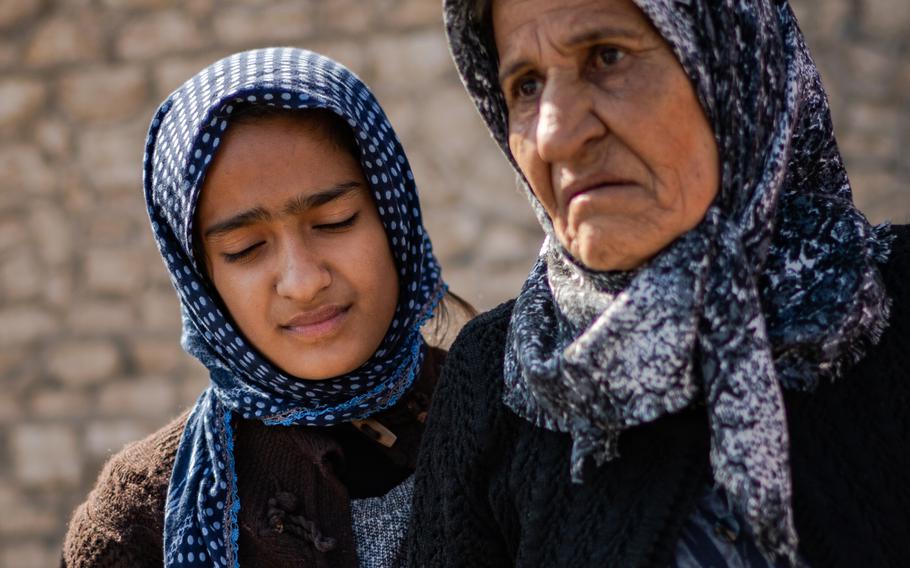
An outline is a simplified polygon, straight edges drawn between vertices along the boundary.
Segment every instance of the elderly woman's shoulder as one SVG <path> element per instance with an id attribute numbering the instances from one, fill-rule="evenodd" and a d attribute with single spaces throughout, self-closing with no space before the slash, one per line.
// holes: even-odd
<path id="1" fill-rule="evenodd" d="M 107 462 L 87 500 L 77 508 L 70 521 L 63 549 L 63 566 L 74 568 L 82 566 L 142 566 L 161 558 L 164 507 L 170 475 L 188 413 L 184 413 L 166 426 L 142 440 L 128 445 Z"/>
<path id="2" fill-rule="evenodd" d="M 504 352 L 504 345 L 515 301 L 514 299 L 505 302 L 490 310 L 479 315 L 466 324 L 456 338 L 448 354 L 447 363 L 452 359 L 463 360 L 467 359 L 501 364 Z"/>
<path id="3" fill-rule="evenodd" d="M 890 294 L 894 297 L 899 296 L 906 297 L 906 301 L 910 301 L 910 252 L 910 224 L 892 226 L 892 234 L 894 238 L 891 247 L 891 253 L 887 261 L 882 268 L 883 277 Z"/>
<path id="4" fill-rule="evenodd" d="M 451 402 L 456 399 L 471 406 L 471 414 L 482 412 L 481 408 L 472 406 L 479 404 L 483 401 L 491 402 L 489 411 L 497 406 L 502 385 L 502 369 L 506 337 L 515 300 L 510 300 L 490 310 L 479 315 L 466 324 L 459 333 L 451 347 L 446 358 L 439 387 L 434 398 Z"/>

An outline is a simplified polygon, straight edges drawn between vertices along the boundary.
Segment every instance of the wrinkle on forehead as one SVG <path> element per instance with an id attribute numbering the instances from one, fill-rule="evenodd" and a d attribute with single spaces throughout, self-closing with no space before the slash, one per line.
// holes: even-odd
<path id="1" fill-rule="evenodd" d="M 589 0 L 572 5 L 553 3 L 540 11 L 524 9 L 531 2 L 537 2 L 541 0 L 496 0 L 493 5 L 493 30 L 501 53 L 520 51 L 532 42 L 543 39 L 555 46 L 563 44 L 570 45 L 584 41 L 586 37 L 598 35 L 609 36 L 640 37 L 653 28 L 649 19 L 641 9 L 629 0 L 627 7 L 617 6 L 617 2 L 608 2 L 604 0 Z M 506 30 L 502 30 L 504 14 L 508 14 Z M 547 38 L 540 37 L 540 30 L 546 32 Z M 509 39 L 503 43 L 503 33 Z"/>

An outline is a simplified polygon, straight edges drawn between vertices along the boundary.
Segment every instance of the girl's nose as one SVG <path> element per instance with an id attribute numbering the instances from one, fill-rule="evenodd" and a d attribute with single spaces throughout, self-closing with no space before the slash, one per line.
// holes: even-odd
<path id="1" fill-rule="evenodd" d="M 304 243 L 298 243 L 287 247 L 280 262 L 275 285 L 276 292 L 280 296 L 297 302 L 304 303 L 310 302 L 317 298 L 320 292 L 328 288 L 332 281 L 331 271 L 327 265 L 319 256 L 308 250 Z"/>

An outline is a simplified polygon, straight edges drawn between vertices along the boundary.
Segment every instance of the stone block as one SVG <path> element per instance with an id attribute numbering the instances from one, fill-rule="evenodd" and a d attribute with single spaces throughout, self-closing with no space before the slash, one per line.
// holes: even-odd
<path id="1" fill-rule="evenodd" d="M 144 263 L 128 248 L 116 249 L 108 248 L 104 249 L 96 248 L 88 251 L 85 258 L 85 278 L 89 290 L 101 294 L 108 293 L 128 296 L 136 294 L 141 288 L 144 282 Z"/>
<path id="2" fill-rule="evenodd" d="M 21 419 L 23 413 L 19 401 L 11 399 L 13 397 L 0 397 L 0 424 L 7 424 L 18 423 Z"/>
<path id="3" fill-rule="evenodd" d="M 36 502 L 16 492 L 10 487 L 0 485 L 0 510 L 4 511 L 4 515 L 0 515 L 0 534 L 7 537 L 36 536 L 42 534 L 53 534 L 57 527 L 56 513 L 44 504 Z"/>
<path id="4" fill-rule="evenodd" d="M 35 121 L 33 125 L 35 138 L 42 150 L 55 157 L 61 158 L 66 156 L 70 153 L 69 130 L 66 124 L 61 120 L 57 118 L 46 118 Z"/>
<path id="5" fill-rule="evenodd" d="M 19 54 L 21 50 L 20 42 L 12 41 L 0 41 L 0 68 L 5 68 L 10 67 L 19 62 L 20 58 Z"/>
<path id="6" fill-rule="evenodd" d="M 138 67 L 119 66 L 115 67 L 101 67 L 88 70 L 81 70 L 67 74 L 61 81 L 60 91 L 62 96 L 61 102 L 64 109 L 70 116 L 79 120 L 93 122 L 112 122 L 135 115 L 143 105 L 148 91 L 146 78 L 142 69 Z"/>
<path id="7" fill-rule="evenodd" d="M 166 8 L 176 5 L 175 0 L 102 0 L 102 4 L 108 8 L 130 10 L 141 10 Z"/>
<path id="8" fill-rule="evenodd" d="M 384 22 L 388 25 L 395 28 L 423 26 L 441 27 L 442 23 L 442 14 L 441 3 L 422 0 L 397 0 L 389 10 L 383 12 L 384 16 Z"/>
<path id="9" fill-rule="evenodd" d="M 45 201 L 34 205 L 31 209 L 28 221 L 34 243 L 41 259 L 47 264 L 53 266 L 58 266 L 70 260 L 72 253 L 72 232 L 69 220 L 60 208 Z"/>
<path id="10" fill-rule="evenodd" d="M 317 9 L 313 18 L 321 24 L 318 30 L 320 34 L 329 35 L 346 34 L 351 35 L 369 33 L 371 27 L 376 25 L 377 16 L 376 11 L 388 7 L 381 5 L 388 3 L 375 0 L 367 2 L 360 0 L 334 0 L 330 2 L 320 2 L 316 4 Z"/>
<path id="11" fill-rule="evenodd" d="M 428 149 L 423 148 L 423 142 L 419 138 L 419 126 L 424 117 L 414 111 L 415 99 L 419 101 L 420 97 L 403 92 L 397 93 L 385 93 L 377 94 L 377 98 L 404 147 L 409 161 L 413 161 L 423 153 L 428 162 L 435 158 Z"/>
<path id="12" fill-rule="evenodd" d="M 847 74 L 844 89 L 847 94 L 864 99 L 869 102 L 880 101 L 889 98 L 895 64 L 889 53 L 880 47 L 862 44 L 852 44 L 847 51 Z"/>
<path id="13" fill-rule="evenodd" d="M 3 192 L 15 197 L 21 205 L 22 193 L 45 194 L 53 193 L 57 185 L 53 170 L 37 149 L 31 146 L 22 144 L 0 146 L 0 170 L 3 176 Z"/>
<path id="14" fill-rule="evenodd" d="M 455 74 L 444 35 L 435 30 L 430 30 L 377 38 L 370 42 L 369 52 L 373 55 L 373 65 L 376 75 L 375 89 L 382 92 L 392 92 L 415 89 L 418 84 L 427 85 L 442 76 Z"/>
<path id="15" fill-rule="evenodd" d="M 121 357 L 116 347 L 106 340 L 68 340 L 50 349 L 47 356 L 47 366 L 49 374 L 70 387 L 82 387 L 103 382 L 112 378 L 121 368 Z"/>
<path id="16" fill-rule="evenodd" d="M 67 316 L 67 328 L 75 333 L 88 335 L 104 333 L 111 333 L 124 334 L 134 331 L 138 323 L 131 305 L 128 301 L 102 300 L 89 300 L 73 305 Z"/>
<path id="17" fill-rule="evenodd" d="M 843 134 L 838 137 L 839 147 L 845 159 L 852 163 L 862 163 L 870 165 L 876 165 L 884 168 L 889 161 L 897 157 L 900 150 L 899 132 L 893 127 L 882 129 L 853 128 L 840 130 Z"/>
<path id="18" fill-rule="evenodd" d="M 521 227 L 511 226 L 505 223 L 497 223 L 488 227 L 481 239 L 483 246 L 478 248 L 478 265 L 487 267 L 491 270 L 499 270 L 515 266 L 530 266 L 539 251 L 542 240 L 537 234 L 525 230 Z"/>
<path id="19" fill-rule="evenodd" d="M 105 193 L 125 192 L 141 195 L 141 171 L 147 122 L 144 118 L 141 122 L 137 122 L 124 126 L 91 128 L 82 132 L 78 140 L 79 162 L 81 169 L 95 188 Z"/>
<path id="20" fill-rule="evenodd" d="M 451 191 L 461 192 L 463 201 L 480 213 L 488 216 L 491 223 L 505 222 L 536 229 L 537 225 L 532 209 L 524 192 L 517 187 L 516 176 L 495 144 L 490 139 L 482 143 L 478 138 L 478 148 L 487 147 L 485 151 L 478 150 L 471 161 L 460 170 L 449 170 L 445 172 L 445 180 Z"/>
<path id="21" fill-rule="evenodd" d="M 180 332 L 181 325 L 178 299 L 173 289 L 156 289 L 147 291 L 140 297 L 140 306 L 142 329 L 148 331 L 172 333 L 176 334 Z"/>
<path id="22" fill-rule="evenodd" d="M 362 43 L 342 40 L 334 39 L 330 40 L 306 42 L 305 48 L 324 55 L 337 61 L 358 75 L 364 77 L 368 71 L 367 64 L 368 59 L 365 47 Z"/>
<path id="23" fill-rule="evenodd" d="M 118 380 L 106 386 L 100 393 L 97 407 L 102 416 L 113 417 L 137 417 L 152 418 L 157 420 L 164 419 L 176 414 L 177 406 L 175 385 L 172 378 L 166 377 L 144 377 Z"/>
<path id="24" fill-rule="evenodd" d="M 74 281 L 73 270 L 69 265 L 64 267 L 55 267 L 48 275 L 44 283 L 43 290 L 43 296 L 45 301 L 51 307 L 59 309 L 64 309 L 69 308 L 74 290 Z"/>
<path id="25" fill-rule="evenodd" d="M 17 213 L 9 218 L 0 220 L 0 252 L 4 252 L 23 245 L 26 241 L 28 236 L 24 224 Z"/>
<path id="26" fill-rule="evenodd" d="M 52 420 L 85 418 L 93 412 L 89 396 L 81 390 L 54 388 L 49 387 L 38 391 L 32 395 L 27 408 L 32 417 Z"/>
<path id="27" fill-rule="evenodd" d="M 19 568 L 44 568 L 59 565 L 59 551 L 45 545 L 43 541 L 27 539 L 19 539 L 5 546 L 0 554 L 0 566 Z"/>
<path id="28" fill-rule="evenodd" d="M 477 248 L 481 248 L 481 234 L 483 230 L 483 219 L 477 212 L 463 206 L 456 205 L 452 207 L 427 209 L 424 213 L 425 225 L 434 245 L 434 251 L 441 262 L 445 265 L 449 263 L 463 263 L 470 258 Z"/>
<path id="29" fill-rule="evenodd" d="M 14 469 L 19 482 L 26 486 L 43 486 L 76 485 L 80 481 L 81 473 L 82 455 L 76 435 L 71 429 L 62 425 L 24 424 L 13 428 L 11 434 Z"/>
<path id="30" fill-rule="evenodd" d="M 51 313 L 42 308 L 23 304 L 19 304 L 0 309 L 0 348 L 21 347 L 59 330 L 59 325 Z"/>
<path id="31" fill-rule="evenodd" d="M 33 35 L 25 56 L 26 62 L 32 66 L 43 67 L 85 61 L 97 58 L 101 55 L 101 28 L 90 12 L 82 12 L 76 15 L 60 15 L 42 21 Z"/>
<path id="32" fill-rule="evenodd" d="M 910 32 L 910 3 L 905 0 L 863 0 L 862 5 L 862 31 L 871 38 L 898 41 L 905 40 Z"/>
<path id="33" fill-rule="evenodd" d="M 0 29 L 9 28 L 14 25 L 19 24 L 38 13 L 42 9 L 43 2 L 35 0 L 30 1 L 14 0 L 2 0 L 0 3 Z"/>
<path id="34" fill-rule="evenodd" d="M 46 99 L 46 90 L 43 84 L 35 80 L 22 78 L 11 78 L 0 81 L 0 127 L 6 127 L 12 125 L 26 123 L 38 110 L 44 106 Z"/>
<path id="35" fill-rule="evenodd" d="M 133 340 L 130 350 L 132 357 L 140 372 L 171 376 L 177 369 L 189 356 L 180 347 L 178 337 L 160 338 L 144 338 L 140 337 Z"/>
<path id="36" fill-rule="evenodd" d="M 216 37 L 221 44 L 236 46 L 249 46 L 287 42 L 298 43 L 312 30 L 315 18 L 309 1 L 296 0 L 289 2 L 251 7 L 252 6 L 234 6 L 219 11 L 215 14 L 213 23 Z"/>
<path id="37" fill-rule="evenodd" d="M 459 169 L 471 162 L 480 148 L 486 150 L 491 146 L 489 137 L 476 110 L 460 85 L 451 82 L 443 87 L 436 88 L 411 106 L 411 112 L 419 116 L 419 130 L 423 139 L 433 147 L 429 151 L 439 156 L 444 156 L 445 161 L 455 163 Z M 497 154 L 495 147 L 490 149 Z"/>
<path id="38" fill-rule="evenodd" d="M 119 420 L 109 421 L 93 421 L 86 427 L 85 442 L 88 453 L 93 457 L 107 457 L 116 453 L 128 443 L 139 440 L 148 433 L 133 420 Z"/>
<path id="39" fill-rule="evenodd" d="M 159 99 L 164 98 L 201 70 L 221 58 L 224 54 L 213 54 L 197 57 L 180 57 L 168 59 L 157 64 L 154 69 L 155 89 Z"/>
<path id="40" fill-rule="evenodd" d="M 792 1 L 791 3 L 801 28 L 806 36 L 810 47 L 824 43 L 836 41 L 843 34 L 844 28 L 851 14 L 852 6 L 848 0 L 824 0 L 819 2 Z"/>
<path id="41" fill-rule="evenodd" d="M 897 176 L 880 168 L 870 169 L 858 167 L 851 167 L 851 162 L 846 162 L 847 165 L 855 202 L 860 209 L 874 223 L 890 220 L 897 222 L 904 211 L 910 209 L 910 205 L 899 206 L 894 200 L 895 195 L 900 191 L 900 183 Z"/>
<path id="42" fill-rule="evenodd" d="M 23 249 L 4 259 L 0 266 L 0 287 L 5 301 L 19 302 L 34 299 L 40 294 L 43 280 L 43 271 L 34 254 L 29 249 Z"/>
<path id="43" fill-rule="evenodd" d="M 187 373 L 179 382 L 177 406 L 181 409 L 191 408 L 202 393 L 210 385 L 210 378 L 209 371 L 194 359 L 190 363 L 188 367 Z"/>
<path id="44" fill-rule="evenodd" d="M 152 59 L 163 55 L 184 52 L 202 47 L 209 42 L 206 34 L 191 17 L 177 10 L 160 12 L 134 19 L 124 26 L 116 41 L 116 51 L 119 56 L 128 59 Z"/>

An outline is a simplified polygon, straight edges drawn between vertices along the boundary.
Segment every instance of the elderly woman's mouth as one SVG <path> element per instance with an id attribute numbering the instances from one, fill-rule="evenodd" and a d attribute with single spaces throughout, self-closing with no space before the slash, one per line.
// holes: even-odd
<path id="1" fill-rule="evenodd" d="M 607 180 L 586 181 L 578 182 L 571 184 L 560 191 L 563 204 L 567 209 L 575 201 L 580 198 L 589 197 L 598 194 L 614 193 L 619 194 L 637 190 L 640 186 L 636 183 L 627 179 L 605 179 Z"/>

